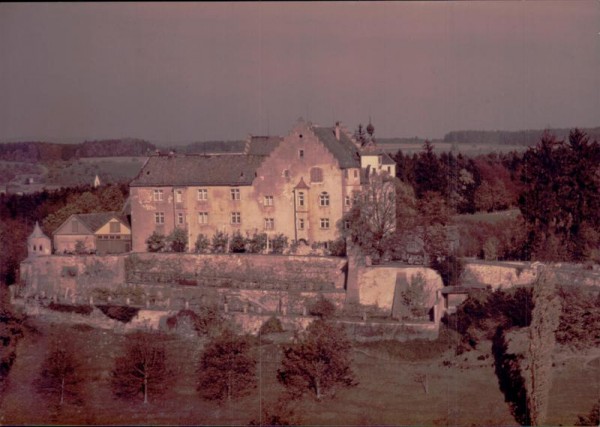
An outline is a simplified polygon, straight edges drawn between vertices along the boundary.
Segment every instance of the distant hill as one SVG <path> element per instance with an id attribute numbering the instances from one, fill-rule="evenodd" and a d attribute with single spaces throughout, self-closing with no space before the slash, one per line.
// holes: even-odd
<path id="1" fill-rule="evenodd" d="M 0 143 L 0 160 L 24 162 L 32 162 L 41 163 L 64 160 L 64 161 L 76 158 L 95 157 L 119 157 L 144 156 L 156 149 L 155 145 L 143 140 L 126 138 L 119 139 L 87 141 L 76 144 L 54 143 L 37 141 Z"/>
<path id="2" fill-rule="evenodd" d="M 483 131 L 467 130 L 465 131 L 454 131 L 447 133 L 444 137 L 443 142 L 452 143 L 498 145 L 514 145 L 531 146 L 537 144 L 545 130 L 504 131 Z M 549 132 L 554 135 L 560 140 L 567 139 L 571 128 L 558 128 L 556 129 L 548 129 Z M 592 128 L 581 128 L 582 131 L 586 133 L 591 141 L 596 140 L 600 141 L 600 127 Z"/>

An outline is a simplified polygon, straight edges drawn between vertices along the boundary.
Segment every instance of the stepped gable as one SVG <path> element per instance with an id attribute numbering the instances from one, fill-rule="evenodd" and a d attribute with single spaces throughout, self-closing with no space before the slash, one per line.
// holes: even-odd
<path id="1" fill-rule="evenodd" d="M 312 130 L 317 137 L 325 146 L 337 160 L 342 169 L 351 168 L 360 168 L 360 155 L 355 144 L 352 141 L 345 132 L 339 131 L 340 136 L 339 141 L 336 137 L 336 131 L 334 127 L 321 127 L 313 126 Z"/>
<path id="2" fill-rule="evenodd" d="M 172 155 L 164 155 L 150 157 L 136 178 L 130 183 L 130 187 L 167 186 L 216 186 L 251 185 L 256 175 L 256 171 L 266 157 L 254 155 L 236 154 L 223 154 L 221 155 L 188 155 L 184 156 Z"/>
<path id="3" fill-rule="evenodd" d="M 92 232 L 96 232 L 99 228 L 106 224 L 110 219 L 115 218 L 119 219 L 125 224 L 129 224 L 128 220 L 122 216 L 119 212 L 98 212 L 100 213 L 77 214 L 73 215 L 76 217 Z"/>

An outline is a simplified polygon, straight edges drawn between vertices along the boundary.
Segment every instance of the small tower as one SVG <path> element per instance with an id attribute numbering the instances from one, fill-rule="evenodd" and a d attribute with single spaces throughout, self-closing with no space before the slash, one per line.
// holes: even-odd
<path id="1" fill-rule="evenodd" d="M 100 180 L 98 175 L 96 174 L 93 182 L 93 186 L 94 188 L 98 188 L 101 184 Z"/>
<path id="2" fill-rule="evenodd" d="M 45 235 L 41 229 L 37 220 L 34 229 L 32 233 L 28 238 L 27 242 L 28 252 L 28 256 L 51 255 L 51 242 L 50 238 Z"/>

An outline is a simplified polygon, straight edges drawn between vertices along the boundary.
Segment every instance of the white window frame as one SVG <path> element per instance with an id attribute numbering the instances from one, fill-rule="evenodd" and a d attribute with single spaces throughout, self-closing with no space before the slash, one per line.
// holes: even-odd
<path id="1" fill-rule="evenodd" d="M 200 225 L 204 225 L 208 224 L 208 212 L 198 212 L 198 224 Z"/>
<path id="2" fill-rule="evenodd" d="M 298 206 L 304 207 L 305 205 L 305 193 L 302 191 L 298 193 Z"/>
<path id="3" fill-rule="evenodd" d="M 231 212 L 231 224 L 237 225 L 241 224 L 241 213 L 236 211 L 237 212 Z"/>
<path id="4" fill-rule="evenodd" d="M 177 215 L 177 224 L 180 225 L 184 225 L 185 223 L 185 217 L 184 213 L 180 212 L 178 212 Z"/>
<path id="5" fill-rule="evenodd" d="M 305 222 L 304 218 L 299 218 L 298 221 L 298 229 L 300 230 L 304 230 L 305 228 Z"/>
<path id="6" fill-rule="evenodd" d="M 321 229 L 325 230 L 330 228 L 330 223 L 329 218 L 320 218 L 320 229 Z"/>
<path id="7" fill-rule="evenodd" d="M 264 229 L 267 230 L 274 230 L 275 227 L 274 218 L 265 218 L 264 221 Z"/>
<path id="8" fill-rule="evenodd" d="M 237 201 L 241 200 L 240 189 L 238 188 L 232 188 L 230 189 L 231 199 L 233 201 Z"/>
<path id="9" fill-rule="evenodd" d="M 319 206 L 323 207 L 327 207 L 330 206 L 330 197 L 328 193 L 326 192 L 322 192 L 319 196 Z"/>
<path id="10" fill-rule="evenodd" d="M 183 203 L 183 191 L 181 190 L 176 190 L 175 193 L 175 199 L 176 203 Z"/>
<path id="11" fill-rule="evenodd" d="M 153 192 L 153 201 L 163 201 L 164 199 L 164 193 L 162 189 L 154 189 Z"/>
<path id="12" fill-rule="evenodd" d="M 204 201 L 208 200 L 208 190 L 204 188 L 197 190 L 197 200 L 200 201 Z"/>
<path id="13" fill-rule="evenodd" d="M 164 212 L 155 212 L 155 224 L 159 225 L 163 225 L 165 222 L 165 216 Z"/>
<path id="14" fill-rule="evenodd" d="M 274 196 L 272 195 L 265 195 L 264 198 L 264 206 L 273 206 L 274 204 Z"/>

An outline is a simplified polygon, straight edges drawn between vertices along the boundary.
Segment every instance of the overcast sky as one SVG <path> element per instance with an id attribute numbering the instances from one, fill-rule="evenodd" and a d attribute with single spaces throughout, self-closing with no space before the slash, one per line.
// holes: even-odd
<path id="1" fill-rule="evenodd" d="M 159 142 L 178 142 L 220 139 L 243 139 L 249 134 L 286 134 L 300 116 L 322 125 L 332 125 L 337 119 L 351 129 L 372 119 L 378 137 L 404 136 L 441 137 L 448 131 L 465 129 L 512 130 L 553 127 L 600 126 L 600 0 L 588 1 L 317 3 L 55 4 L 0 4 L 0 141 L 24 138 L 101 138 L 133 136 Z"/>

